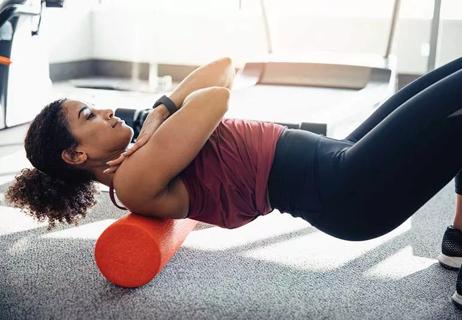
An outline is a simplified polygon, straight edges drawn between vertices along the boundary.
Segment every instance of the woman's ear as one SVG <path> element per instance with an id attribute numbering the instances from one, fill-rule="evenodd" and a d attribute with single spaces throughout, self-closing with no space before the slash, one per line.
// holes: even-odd
<path id="1" fill-rule="evenodd" d="M 62 151 L 61 156 L 63 160 L 67 163 L 72 165 L 76 165 L 84 163 L 87 159 L 87 154 L 83 152 L 74 150 L 72 149 L 66 149 Z"/>

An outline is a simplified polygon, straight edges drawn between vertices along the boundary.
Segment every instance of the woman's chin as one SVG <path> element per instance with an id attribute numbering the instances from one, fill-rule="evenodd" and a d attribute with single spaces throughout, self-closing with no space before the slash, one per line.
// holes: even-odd
<path id="1" fill-rule="evenodd" d="M 130 143 L 134 135 L 134 132 L 133 128 L 132 128 L 124 123 L 124 126 L 126 126 L 128 130 L 128 143 Z"/>
<path id="2" fill-rule="evenodd" d="M 119 129 L 120 130 L 119 132 L 120 134 L 120 131 L 123 132 L 123 135 L 126 140 L 127 138 L 130 142 L 134 134 L 134 129 L 124 123 L 121 123 Z"/>

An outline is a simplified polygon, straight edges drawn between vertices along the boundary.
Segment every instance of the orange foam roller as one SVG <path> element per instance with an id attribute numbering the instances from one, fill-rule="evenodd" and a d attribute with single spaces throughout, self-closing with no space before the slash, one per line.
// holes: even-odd
<path id="1" fill-rule="evenodd" d="M 149 282 L 158 274 L 180 247 L 189 233 L 196 227 L 197 221 L 189 219 L 153 219 L 134 214 L 128 213 L 109 226 L 99 237 L 95 246 L 95 258 L 97 266 L 106 279 L 119 286 L 132 288 L 141 286 Z"/>

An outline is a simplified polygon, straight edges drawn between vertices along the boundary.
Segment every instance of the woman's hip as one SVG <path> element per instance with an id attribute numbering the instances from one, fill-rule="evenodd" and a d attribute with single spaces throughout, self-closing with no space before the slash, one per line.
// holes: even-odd
<path id="1" fill-rule="evenodd" d="M 365 175 L 352 174 L 345 166 L 343 157 L 344 153 L 354 143 L 347 140 L 338 140 L 295 129 L 286 129 L 277 144 L 273 163 L 269 178 L 269 197 L 272 208 L 288 213 L 295 217 L 301 217 L 315 227 L 322 231 L 335 237 L 347 240 L 367 240 L 381 235 L 391 230 L 400 224 L 407 213 L 414 209 L 403 206 L 394 209 L 394 214 L 388 214 L 392 209 L 382 205 L 378 207 L 373 188 L 363 188 Z"/>
<path id="2" fill-rule="evenodd" d="M 277 209 L 281 212 L 286 212 L 295 217 L 301 217 L 313 224 L 322 214 L 325 208 L 341 190 L 340 181 L 335 173 L 338 173 L 342 150 L 352 145 L 351 141 L 337 140 L 299 129 L 286 129 L 277 142 L 275 154 L 268 182 L 269 196 L 272 208 Z"/>

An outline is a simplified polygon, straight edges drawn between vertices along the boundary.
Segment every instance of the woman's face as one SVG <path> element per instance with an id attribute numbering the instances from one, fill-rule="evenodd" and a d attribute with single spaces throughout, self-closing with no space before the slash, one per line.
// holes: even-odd
<path id="1" fill-rule="evenodd" d="M 109 160 L 123 152 L 129 144 L 133 135 L 133 129 L 125 124 L 120 118 L 114 117 L 112 109 L 98 109 L 93 106 L 80 101 L 72 100 L 65 100 L 63 107 L 67 117 L 71 133 L 80 144 L 75 148 L 77 152 L 85 153 L 87 158 L 94 160 L 101 160 L 105 161 Z"/>

